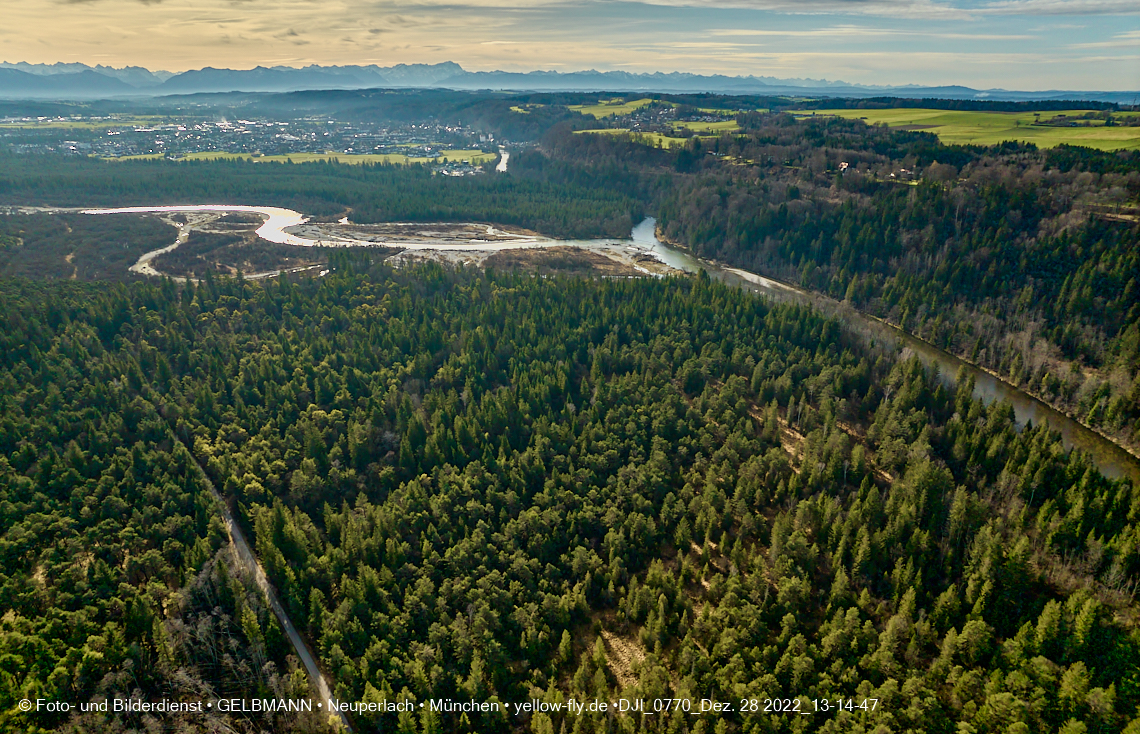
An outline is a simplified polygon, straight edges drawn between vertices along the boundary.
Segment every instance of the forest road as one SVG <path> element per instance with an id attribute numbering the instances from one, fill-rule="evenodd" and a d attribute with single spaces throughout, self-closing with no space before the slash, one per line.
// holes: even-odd
<path id="1" fill-rule="evenodd" d="M 316 658 L 289 618 L 276 593 L 225 501 L 189 448 L 182 440 L 178 438 L 191 457 L 209 491 L 218 504 L 242 569 L 250 573 L 261 590 L 299 657 L 316 689 L 319 697 L 318 705 L 323 711 L 332 699 L 331 690 L 317 663 Z M 338 723 L 342 731 L 353 732 L 352 727 L 342 712 L 329 712 L 329 721 Z"/>

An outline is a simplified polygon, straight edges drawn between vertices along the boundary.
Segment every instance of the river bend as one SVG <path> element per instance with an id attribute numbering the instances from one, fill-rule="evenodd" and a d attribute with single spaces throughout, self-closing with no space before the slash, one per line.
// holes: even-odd
<path id="1" fill-rule="evenodd" d="M 628 239 L 555 240 L 543 237 L 500 232 L 487 224 L 488 233 L 499 236 L 495 241 L 473 240 L 463 243 L 426 241 L 391 243 L 354 239 L 314 239 L 292 232 L 309 220 L 298 212 L 282 208 L 223 205 L 196 205 L 83 210 L 86 214 L 200 212 L 238 212 L 258 214 L 267 219 L 255 232 L 266 241 L 296 246 L 357 247 L 388 245 L 407 250 L 486 251 L 540 247 L 569 246 L 608 251 L 625 248 L 649 254 L 673 269 L 691 273 L 706 272 L 717 281 L 777 300 L 808 304 L 880 340 L 910 350 L 950 385 L 961 368 L 974 380 L 974 395 L 988 404 L 996 400 L 1010 402 L 1018 425 L 1045 423 L 1060 433 L 1064 446 L 1088 452 L 1096 466 L 1109 478 L 1127 477 L 1140 486 L 1140 460 L 1109 439 L 1000 378 L 891 325 L 856 310 L 846 304 L 755 273 L 710 262 L 660 241 L 655 234 L 655 220 L 649 217 L 636 226 Z M 148 263 L 185 241 L 185 234 L 180 231 L 179 240 L 167 247 L 144 254 L 131 270 L 148 275 L 161 275 Z"/>

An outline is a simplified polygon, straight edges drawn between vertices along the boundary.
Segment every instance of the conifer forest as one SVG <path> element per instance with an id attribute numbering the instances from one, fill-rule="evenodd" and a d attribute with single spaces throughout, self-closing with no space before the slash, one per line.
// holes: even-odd
<path id="1" fill-rule="evenodd" d="M 140 275 L 133 263 L 180 236 L 170 222 L 151 215 L 87 216 L 88 207 L 210 203 L 292 208 L 320 223 L 484 223 L 539 237 L 620 240 L 649 215 L 661 240 L 695 257 L 766 276 L 885 321 L 994 375 L 1134 453 L 1140 442 L 1140 152 L 1016 144 L 948 146 L 929 133 L 794 112 L 788 100 L 659 95 L 629 115 L 715 109 L 735 129 L 652 138 L 618 115 L 600 122 L 572 110 L 590 101 L 568 94 L 424 98 L 426 112 L 518 141 L 506 171 L 450 178 L 426 164 L 140 160 L 0 152 L 0 732 L 334 732 L 600 734 L 1140 733 L 1140 485 L 1127 473 L 1111 477 L 1046 423 L 1019 420 L 1009 402 L 979 400 L 970 374 L 940 375 L 913 355 L 806 304 L 776 301 L 698 274 L 620 276 L 547 274 L 437 260 L 399 260 L 387 248 L 325 247 L 317 270 L 255 278 L 213 269 L 191 278 Z M 195 235 L 180 256 L 186 274 L 208 243 L 240 235 Z M 245 700 L 314 702 L 312 710 L 222 708 Z M 89 702 L 166 701 L 167 709 L 115 711 Z M 241 558 L 234 533 L 245 536 L 272 594 Z M 393 114 L 360 99 L 336 113 L 344 117 Z M 329 691 L 323 698 L 294 637 L 310 650 Z M 332 700 L 352 704 L 330 718 Z"/>

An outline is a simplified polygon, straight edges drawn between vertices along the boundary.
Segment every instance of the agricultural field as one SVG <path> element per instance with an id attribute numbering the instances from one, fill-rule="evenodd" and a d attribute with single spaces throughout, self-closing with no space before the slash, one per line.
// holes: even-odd
<path id="1" fill-rule="evenodd" d="M 96 129 L 112 127 L 143 126 L 165 123 L 166 118 L 158 116 L 133 116 L 81 120 L 56 118 L 40 120 L 24 120 L 0 123 L 0 128 L 32 130 L 53 129 Z"/>
<path id="2" fill-rule="evenodd" d="M 768 108 L 757 108 L 753 109 L 748 107 L 734 108 L 698 107 L 697 109 L 702 113 L 725 116 L 733 116 L 741 112 L 756 112 L 765 113 L 771 110 Z"/>
<path id="3" fill-rule="evenodd" d="M 627 128 L 613 128 L 611 129 L 603 129 L 575 131 L 575 134 L 597 134 L 610 135 L 631 134 L 641 139 L 648 144 L 657 147 L 670 148 L 683 146 L 686 142 L 686 138 L 672 137 L 663 134 L 654 132 L 642 132 L 632 131 Z"/>
<path id="4" fill-rule="evenodd" d="M 254 157 L 247 153 L 235 153 L 220 151 L 209 151 L 207 152 L 200 152 L 188 153 L 179 157 L 178 160 L 206 160 L 210 161 L 219 160 L 243 159 Z M 158 153 L 150 153 L 146 154 L 103 157 L 103 160 L 112 161 L 132 161 L 165 159 L 168 154 Z"/>
<path id="5" fill-rule="evenodd" d="M 295 153 L 283 155 L 262 156 L 256 160 L 281 162 L 288 161 L 296 163 L 328 160 L 346 164 L 381 163 L 408 164 L 419 163 L 436 163 L 470 161 L 473 165 L 498 159 L 498 153 L 489 153 L 473 149 L 467 150 L 443 150 L 438 158 L 408 156 L 401 154 L 383 154 Z"/>
<path id="6" fill-rule="evenodd" d="M 165 155 L 160 153 L 152 153 L 150 154 L 145 154 L 111 157 L 103 157 L 103 160 L 112 161 L 148 160 L 157 160 L 165 158 Z M 241 156 L 234 155 L 230 157 L 239 157 Z"/>
<path id="7" fill-rule="evenodd" d="M 739 124 L 733 119 L 712 122 L 688 121 L 678 121 L 676 125 L 696 133 L 717 134 L 736 131 L 740 129 Z"/>
<path id="8" fill-rule="evenodd" d="M 224 152 L 225 151 L 208 151 L 206 152 L 198 152 L 188 153 L 180 157 L 180 160 L 218 160 L 241 159 L 252 157 L 248 154 Z M 148 155 L 143 156 L 134 156 L 124 157 L 123 159 L 133 158 L 142 159 L 153 157 Z"/>
<path id="9" fill-rule="evenodd" d="M 286 162 L 301 163 L 319 161 L 333 161 L 345 164 L 383 163 L 404 164 L 427 163 L 451 163 L 465 161 L 478 164 L 498 159 L 498 153 L 491 153 L 473 150 L 444 150 L 438 158 L 412 157 L 401 154 L 354 154 L 328 153 L 293 153 L 280 155 L 256 156 L 248 154 L 217 151 L 190 153 L 180 158 L 180 160 L 214 160 L 250 158 L 258 162 Z M 135 156 L 125 156 L 108 160 L 141 160 L 162 158 L 161 153 Z"/>
<path id="10" fill-rule="evenodd" d="M 645 143 L 655 147 L 672 148 L 684 146 L 689 138 L 681 137 L 675 137 L 655 132 L 644 132 L 634 131 L 627 128 L 609 128 L 601 129 L 575 131 L 575 134 L 604 134 L 609 135 L 630 134 L 642 139 Z M 713 128 L 709 131 L 716 133 L 696 136 L 706 139 L 719 137 L 719 132 L 739 129 L 735 127 L 729 128 Z M 715 125 L 719 123 L 678 123 L 682 127 L 688 127 L 692 125 Z M 703 128 L 691 128 L 695 133 Z"/>
<path id="11" fill-rule="evenodd" d="M 644 98 L 623 103 L 622 99 L 602 100 L 593 105 L 570 105 L 568 109 L 599 119 L 612 116 L 629 114 L 652 103 L 652 99 Z"/>
<path id="12" fill-rule="evenodd" d="M 1090 110 L 1076 110 L 1010 113 L 897 108 L 876 110 L 856 109 L 821 110 L 796 114 L 802 118 L 817 115 L 833 115 L 851 119 L 863 119 L 869 124 L 885 123 L 891 127 L 933 132 L 945 144 L 971 144 L 990 145 L 1012 140 L 1034 143 L 1043 149 L 1063 144 L 1083 146 L 1103 150 L 1140 149 L 1140 126 L 1105 126 L 1103 120 L 1088 120 L 1088 127 L 1066 127 L 1038 124 L 1061 116 L 1076 118 L 1089 114 Z M 1135 117 L 1140 113 L 1118 112 L 1112 114 L 1115 118 Z M 1080 119 L 1077 123 L 1082 124 L 1087 121 Z"/>

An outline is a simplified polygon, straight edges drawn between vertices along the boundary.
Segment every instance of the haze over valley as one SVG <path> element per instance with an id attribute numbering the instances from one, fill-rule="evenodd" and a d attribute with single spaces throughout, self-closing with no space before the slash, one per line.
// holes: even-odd
<path id="1" fill-rule="evenodd" d="M 1140 97 L 1140 86 L 1124 90 L 1095 89 L 1079 90 L 1045 89 L 1034 91 L 1001 88 L 975 89 L 960 85 L 880 85 L 852 84 L 838 80 L 692 74 L 677 72 L 632 73 L 624 71 L 465 71 L 458 63 L 446 62 L 433 64 L 346 66 L 264 67 L 242 70 L 209 67 L 177 73 L 154 71 L 138 67 L 115 68 L 82 64 L 54 64 L 0 63 L 0 98 L 94 99 L 234 92 L 276 92 L 327 89 L 401 88 L 490 89 L 533 91 L 632 91 L 802 95 L 859 98 L 886 96 L 968 99 L 1025 100 L 1067 99 L 1135 103 Z"/>

